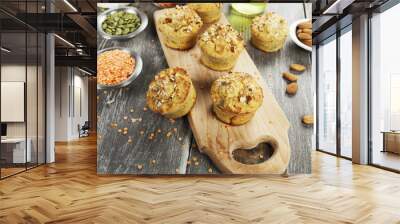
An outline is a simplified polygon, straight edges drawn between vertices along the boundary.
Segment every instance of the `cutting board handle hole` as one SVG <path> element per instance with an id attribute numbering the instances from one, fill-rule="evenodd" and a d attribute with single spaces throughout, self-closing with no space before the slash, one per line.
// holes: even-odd
<path id="1" fill-rule="evenodd" d="M 254 164 L 258 164 L 263 162 L 271 158 L 274 152 L 274 148 L 275 148 L 273 143 L 265 142 L 259 144 L 255 147 L 250 149 L 237 149 L 232 152 L 233 156 L 233 157 L 236 161 L 241 163 L 244 164 L 250 164 L 248 165 Z"/>

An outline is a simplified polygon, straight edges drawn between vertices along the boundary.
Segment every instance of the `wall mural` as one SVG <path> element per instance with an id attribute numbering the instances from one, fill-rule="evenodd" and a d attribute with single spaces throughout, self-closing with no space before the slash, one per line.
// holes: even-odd
<path id="1" fill-rule="evenodd" d="M 311 155 L 313 127 L 313 108 L 311 66 L 311 4 L 293 3 L 194 3 L 183 5 L 168 3 L 98 3 L 98 54 L 97 58 L 98 118 L 98 156 L 97 169 L 99 174 L 292 174 L 311 173 Z"/>

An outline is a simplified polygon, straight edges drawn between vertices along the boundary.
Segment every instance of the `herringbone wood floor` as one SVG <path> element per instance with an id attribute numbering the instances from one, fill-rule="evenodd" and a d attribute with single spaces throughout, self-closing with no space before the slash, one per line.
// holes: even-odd
<path id="1" fill-rule="evenodd" d="M 313 174 L 286 178 L 274 176 L 252 177 L 247 176 L 235 177 L 162 177 L 140 177 L 124 176 L 102 177 L 96 175 L 96 146 L 94 138 L 87 138 L 81 141 L 57 145 L 57 163 L 40 167 L 22 174 L 0 181 L 0 223 L 172 223 L 335 223 L 400 223 L 400 175 L 366 166 L 353 165 L 348 161 L 320 153 L 313 153 Z"/>

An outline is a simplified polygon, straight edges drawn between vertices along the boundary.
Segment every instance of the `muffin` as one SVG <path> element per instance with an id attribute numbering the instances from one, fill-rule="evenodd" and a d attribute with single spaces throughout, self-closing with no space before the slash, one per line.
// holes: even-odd
<path id="1" fill-rule="evenodd" d="M 251 43 L 257 48 L 263 51 L 268 52 L 275 52 L 279 50 L 284 46 L 288 33 L 288 26 L 287 22 L 284 18 L 277 14 L 273 12 L 269 12 L 261 16 L 256 17 L 253 21 L 251 28 Z"/>
<path id="2" fill-rule="evenodd" d="M 228 74 L 222 76 L 213 82 L 211 89 L 211 95 L 213 106 L 213 111 L 218 119 L 225 123 L 233 125 L 241 125 L 247 123 L 254 115 L 256 111 L 261 105 L 263 101 L 263 93 L 262 89 L 255 79 L 250 75 L 246 73 L 235 72 Z"/>
<path id="3" fill-rule="evenodd" d="M 201 18 L 203 22 L 204 23 L 212 23 L 216 22 L 220 19 L 222 6 L 222 3 L 191 3 L 187 4 L 190 8 L 194 9 Z"/>
<path id="4" fill-rule="evenodd" d="M 199 45 L 202 53 L 200 59 L 203 64 L 208 67 L 214 70 L 220 71 L 224 71 L 229 70 L 233 68 L 240 54 L 243 50 L 245 45 L 243 38 L 240 33 L 235 30 L 231 25 L 227 24 L 213 24 L 202 34 L 199 41 Z"/>
<path id="5" fill-rule="evenodd" d="M 178 6 L 175 8 L 166 9 L 165 13 L 161 15 L 157 22 L 159 31 L 163 34 L 163 41 L 165 45 L 171 48 L 180 50 L 184 50 L 192 48 L 196 43 L 197 37 L 203 24 L 202 20 L 194 10 L 188 7 L 184 6 Z"/>
<path id="6" fill-rule="evenodd" d="M 176 118 L 181 117 L 187 114 L 191 109 L 193 107 L 196 100 L 196 94 L 195 89 L 191 80 L 185 69 L 177 67 L 163 70 L 156 75 L 154 80 L 150 83 L 149 88 L 147 92 L 146 98 L 148 107 L 153 111 L 162 115 L 169 118 Z"/>

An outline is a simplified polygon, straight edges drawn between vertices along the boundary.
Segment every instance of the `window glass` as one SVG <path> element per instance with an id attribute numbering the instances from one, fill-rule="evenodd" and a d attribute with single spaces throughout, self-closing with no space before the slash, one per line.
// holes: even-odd
<path id="1" fill-rule="evenodd" d="M 1 118 L 1 132 L 2 137 L 0 147 L 0 179 L 37 166 L 45 161 L 45 67 L 45 35 L 30 27 L 6 13 L 0 11 L 0 17 L 8 23 L 0 23 L 0 38 L 1 56 L 0 60 L 1 82 L 0 88 L 1 92 L 0 104 Z M 4 10 L 25 18 L 26 13 L 38 13 L 43 12 L 45 1 L 10 1 L 0 1 L 0 7 Z"/>
<path id="2" fill-rule="evenodd" d="M 27 134 L 26 127 L 25 109 L 26 107 L 25 101 L 27 65 L 26 60 L 27 51 L 26 44 L 26 33 L 17 31 L 15 32 L 6 32 L 0 31 L 1 33 L 1 71 L 1 83 L 0 87 L 1 93 L 1 102 L 0 109 L 1 113 L 2 135 L 0 148 L 1 152 L 0 164 L 1 170 L 1 177 L 3 178 L 20 172 L 26 170 L 26 162 L 31 162 L 31 154 L 30 141 L 27 141 L 26 134 Z"/>
<path id="3" fill-rule="evenodd" d="M 341 139 L 341 148 L 340 146 L 341 155 L 350 158 L 352 157 L 352 34 L 351 30 L 341 35 L 340 40 L 340 103 Z"/>
<path id="4" fill-rule="evenodd" d="M 324 151 L 332 153 L 336 153 L 336 41 L 335 39 L 329 42 L 319 46 L 318 51 L 318 120 L 318 149 Z"/>
<path id="5" fill-rule="evenodd" d="M 371 20 L 372 38 L 371 61 L 372 59 L 371 88 L 371 110 L 372 163 L 400 171 L 400 107 L 399 103 L 400 89 L 400 73 L 398 52 L 400 52 L 400 47 L 398 40 L 400 29 L 397 22 L 400 21 L 400 3 L 390 9 L 379 14 L 374 15 Z"/>
<path id="6" fill-rule="evenodd" d="M 37 64 L 38 60 L 37 51 L 37 45 L 38 37 L 36 32 L 27 32 L 27 49 L 28 57 L 27 65 L 27 69 L 26 92 L 27 90 L 26 100 L 27 108 L 26 106 L 27 120 L 27 139 L 30 149 L 30 159 L 27 163 L 27 167 L 30 168 L 36 166 L 37 164 L 37 127 L 38 122 L 37 117 L 38 116 L 37 111 L 37 86 L 38 82 L 37 78 L 38 70 Z"/>

